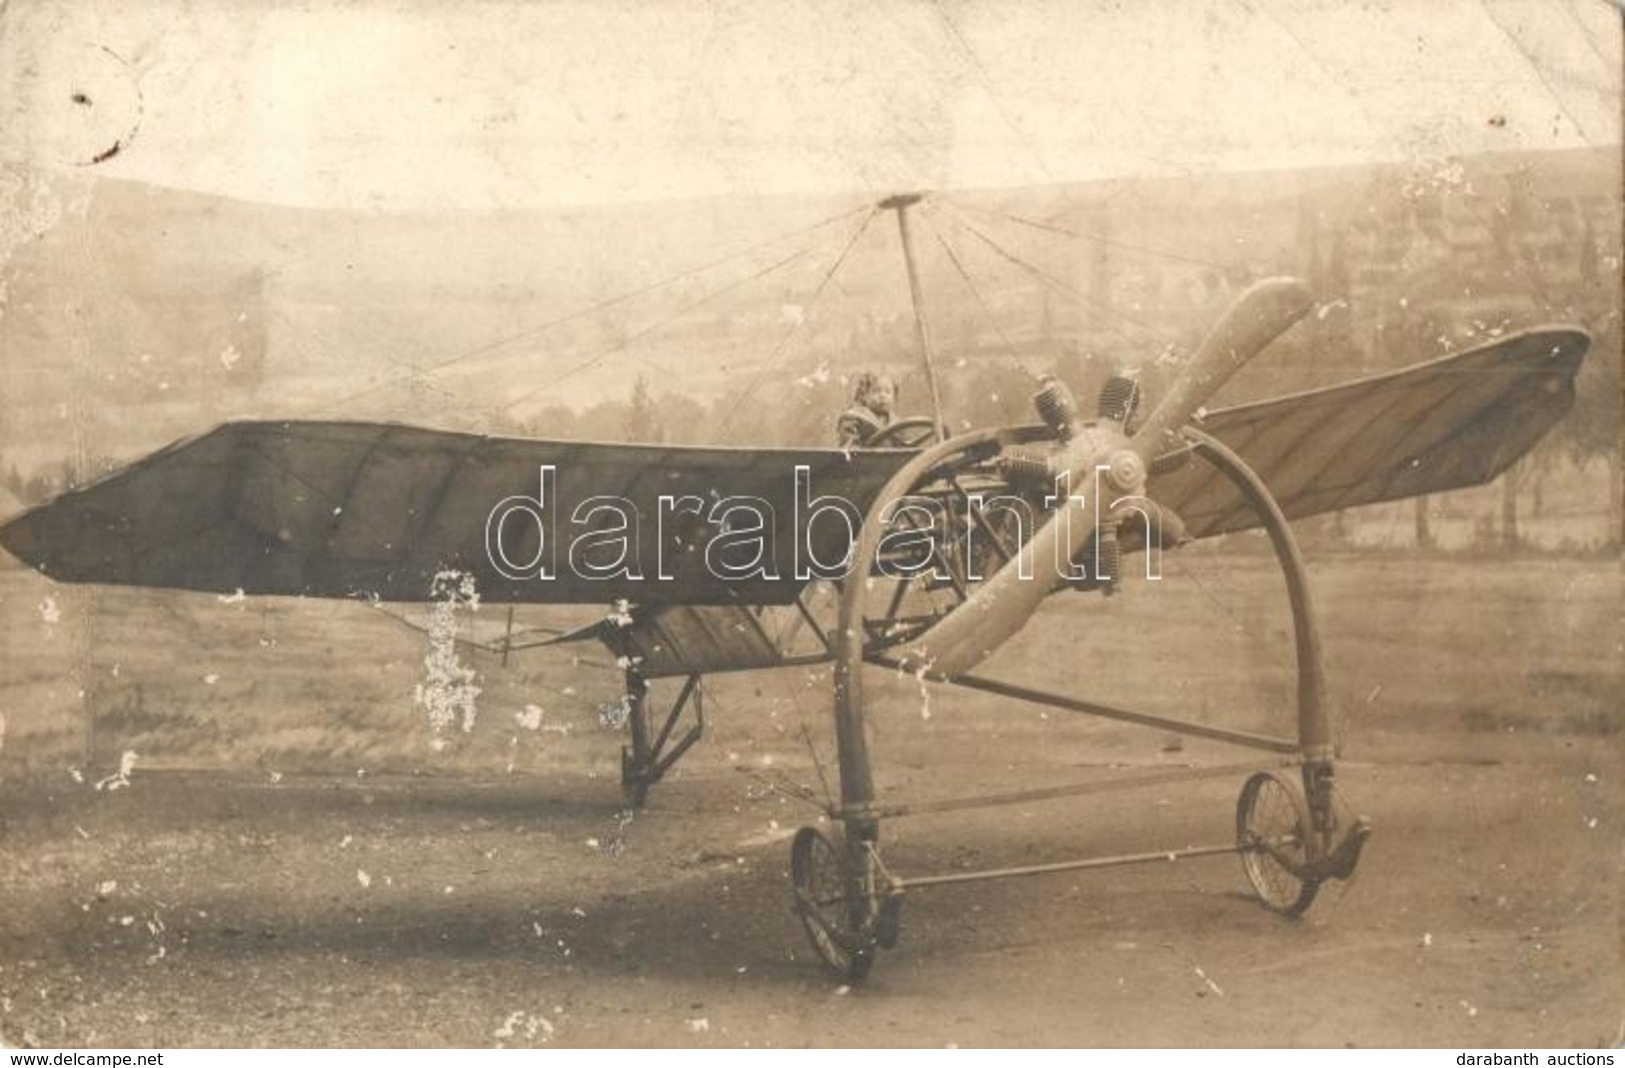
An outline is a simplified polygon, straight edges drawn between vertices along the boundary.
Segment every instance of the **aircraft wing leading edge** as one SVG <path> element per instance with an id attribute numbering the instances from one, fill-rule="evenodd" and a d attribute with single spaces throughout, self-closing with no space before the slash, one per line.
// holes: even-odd
<path id="1" fill-rule="evenodd" d="M 797 577 L 798 553 L 810 550 L 819 562 L 840 561 L 850 547 L 844 524 L 828 519 L 807 526 L 800 514 L 815 497 L 840 497 L 865 511 L 886 480 L 913 454 L 907 450 L 751 449 L 562 442 L 487 437 L 393 424 L 295 421 L 230 423 L 162 450 L 0 526 L 0 544 L 55 580 L 253 594 L 425 601 L 442 570 L 472 574 L 482 598 L 501 603 L 690 605 L 789 604 L 807 583 Z M 1255 467 L 1290 518 L 1479 484 L 1512 465 L 1570 408 L 1589 337 L 1575 328 L 1534 330 L 1390 374 L 1210 413 L 1199 424 Z M 1203 463 L 1191 463 L 1150 480 L 1148 495 L 1179 513 L 1192 537 L 1206 537 L 1259 525 L 1237 490 Z M 724 528 L 713 509 L 727 499 L 749 499 L 770 524 L 767 567 L 746 578 L 721 578 L 702 548 Z M 576 537 L 607 533 L 627 513 L 636 517 L 630 537 L 637 577 L 588 578 L 569 556 Z M 502 572 L 487 543 L 491 515 L 505 499 L 521 502 L 520 512 L 499 525 L 505 562 L 536 561 L 542 541 L 551 546 L 552 578 Z M 615 538 L 584 558 L 613 561 Z M 623 511 L 588 509 L 604 501 L 622 501 Z M 524 511 L 533 505 L 551 527 Z"/>
<path id="2" fill-rule="evenodd" d="M 1289 519 L 1487 483 L 1522 457 L 1574 404 L 1575 377 L 1591 341 L 1587 333 L 1567 327 L 1524 332 L 1474 349 L 1394 372 L 1327 388 L 1216 411 L 1198 425 L 1235 451 L 1261 476 Z M 1201 538 L 1259 526 L 1259 520 L 1234 486 L 1200 462 L 1151 479 L 1147 495 L 1178 512 L 1192 537 Z"/>
<path id="3" fill-rule="evenodd" d="M 650 604 L 790 603 L 804 583 L 795 578 L 796 467 L 807 467 L 805 497 L 840 496 L 863 508 L 909 454 L 898 450 L 868 451 L 701 448 L 502 439 L 389 424 L 333 422 L 240 422 L 182 441 L 0 526 L 0 544 L 56 580 L 250 594 L 425 601 L 437 574 L 448 569 L 473 575 L 482 599 L 508 603 L 605 603 L 624 598 Z M 753 576 L 729 581 L 714 574 L 699 547 L 718 501 L 749 498 L 772 525 L 770 565 Z M 630 538 L 638 577 L 589 578 L 567 558 L 576 537 L 609 530 L 623 514 L 637 517 Z M 819 560 L 840 560 L 848 543 L 840 522 L 826 521 L 811 525 L 812 551 Z M 490 515 L 507 499 L 521 504 L 500 526 L 504 568 L 499 569 L 486 542 Z M 530 565 L 549 541 L 552 578 L 541 578 Z M 581 551 L 598 564 L 615 562 L 613 544 Z M 610 501 L 624 502 L 616 510 L 580 511 Z M 661 524 L 662 496 L 672 499 Z"/>

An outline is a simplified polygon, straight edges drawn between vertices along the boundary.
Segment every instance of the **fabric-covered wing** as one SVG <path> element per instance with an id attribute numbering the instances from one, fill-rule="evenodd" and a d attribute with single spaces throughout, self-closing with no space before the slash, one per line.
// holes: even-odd
<path id="1" fill-rule="evenodd" d="M 0 540 L 11 553 L 61 581 L 262 594 L 424 601 L 437 573 L 450 568 L 473 574 L 481 597 L 497 602 L 602 604 L 621 598 L 656 604 L 789 603 L 804 583 L 795 579 L 797 465 L 808 467 L 810 496 L 840 496 L 862 508 L 911 453 L 903 450 L 863 451 L 671 447 L 504 439 L 388 424 L 336 422 L 247 422 L 227 424 L 168 448 L 18 517 L 0 529 Z M 704 543 L 720 528 L 706 518 L 717 500 L 753 497 L 772 526 L 761 539 L 772 555 L 763 575 L 728 581 L 707 565 Z M 573 540 L 620 523 L 615 510 L 601 510 L 571 523 L 582 504 L 613 496 L 638 518 L 632 542 L 644 580 L 585 578 L 567 557 Z M 512 497 L 541 498 L 541 467 L 553 468 L 550 496 L 540 511 L 552 517 L 551 527 L 519 513 L 500 525 L 509 562 L 537 559 L 540 531 L 552 530 L 553 579 L 504 577 L 487 557 L 487 520 L 498 503 Z M 811 525 L 812 549 L 820 561 L 840 561 L 850 545 L 844 523 L 828 518 Z M 612 563 L 618 553 L 612 539 L 586 559 Z M 664 529 L 659 521 L 662 496 L 694 506 L 685 510 L 668 507 Z"/>
<path id="2" fill-rule="evenodd" d="M 1241 455 L 1263 478 L 1289 518 L 1480 484 L 1489 481 L 1523 456 L 1574 403 L 1574 379 L 1591 340 L 1584 332 L 1570 328 L 1550 328 L 1521 333 L 1472 350 L 1357 382 L 1212 412 L 1198 425 Z M 1250 507 L 1232 485 L 1204 463 L 1194 462 L 1150 481 L 1148 495 L 1179 513 L 1193 537 L 1206 537 L 1261 525 Z"/>

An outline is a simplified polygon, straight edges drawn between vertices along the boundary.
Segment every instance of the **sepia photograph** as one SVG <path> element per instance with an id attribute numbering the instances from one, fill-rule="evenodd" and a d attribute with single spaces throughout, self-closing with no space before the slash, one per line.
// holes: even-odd
<path id="1" fill-rule="evenodd" d="M 1610 0 L 774 0 L 371 0 L 329 7 L 283 0 L 0 0 L 0 1046 L 31 1049 L 1079 1048 L 1611 1048 L 1625 1043 L 1625 617 L 1622 613 L 1621 328 L 1625 8 Z"/>

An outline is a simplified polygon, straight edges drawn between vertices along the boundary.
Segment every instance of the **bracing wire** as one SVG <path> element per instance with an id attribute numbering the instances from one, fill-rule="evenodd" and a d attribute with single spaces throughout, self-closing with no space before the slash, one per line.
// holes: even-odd
<path id="1" fill-rule="evenodd" d="M 551 377 L 544 384 L 508 400 L 499 407 L 504 410 L 510 410 L 581 373 L 595 367 L 608 357 L 627 348 L 634 342 L 679 320 L 698 308 L 808 256 L 810 250 L 803 249 L 779 260 L 763 269 L 709 292 L 695 301 L 689 302 L 672 314 L 628 335 L 608 348 L 579 363 L 562 374 Z"/>
<path id="2" fill-rule="evenodd" d="M 811 318 L 811 313 L 834 276 L 845 262 L 858 241 L 881 209 L 873 206 L 848 240 L 838 256 L 823 275 L 809 300 L 804 315 L 784 333 L 762 366 L 735 403 L 730 406 L 729 414 L 721 429 L 721 436 L 726 437 L 735 414 L 743 408 L 745 403 L 775 366 L 783 354 L 788 344 Z"/>
<path id="3" fill-rule="evenodd" d="M 1078 240 L 1105 245 L 1153 257 L 1226 271 L 1234 269 L 1238 264 L 1210 260 L 1129 242 L 1094 231 L 1071 228 L 1006 212 L 957 201 L 950 201 L 956 208 L 972 211 L 991 218 L 1000 219 L 1030 228 Z"/>
<path id="4" fill-rule="evenodd" d="M 979 288 L 944 235 L 922 214 L 922 221 L 931 232 L 943 249 L 949 261 L 975 298 L 986 320 L 996 333 L 1007 354 L 1019 363 L 1020 357 L 1013 344 L 1003 330 Z"/>
<path id="5" fill-rule="evenodd" d="M 783 233 L 685 269 L 674 274 L 527 328 L 458 352 L 426 367 L 409 369 L 394 377 L 367 387 L 320 408 L 316 412 L 329 411 L 406 380 L 432 375 L 452 366 L 483 356 L 521 340 L 535 337 L 561 326 L 599 313 L 674 284 L 705 273 L 718 267 L 772 246 L 825 228 L 872 209 L 867 205 L 839 213 L 803 227 Z"/>
<path id="6" fill-rule="evenodd" d="M 1176 555 L 1171 557 L 1174 567 L 1187 578 L 1208 603 L 1211 609 L 1224 616 L 1238 634 L 1251 634 L 1255 631 L 1241 620 L 1219 595 L 1215 593 L 1204 579 L 1196 561 L 1188 557 L 1182 558 Z M 1276 666 L 1287 672 L 1294 671 L 1294 664 L 1289 663 L 1279 647 L 1270 643 L 1268 654 Z"/>
<path id="7" fill-rule="evenodd" d="M 1153 326 L 1125 313 L 1109 307 L 1068 285 L 1051 274 L 1010 251 L 967 220 L 960 218 L 957 223 L 1001 258 L 1025 271 L 1056 292 L 1077 302 L 1087 309 L 1107 318 L 1114 318 L 1138 328 L 1157 341 L 1168 344 L 1176 344 L 1175 339 Z M 1101 326 L 1133 345 L 1137 341 L 1106 321 Z"/>

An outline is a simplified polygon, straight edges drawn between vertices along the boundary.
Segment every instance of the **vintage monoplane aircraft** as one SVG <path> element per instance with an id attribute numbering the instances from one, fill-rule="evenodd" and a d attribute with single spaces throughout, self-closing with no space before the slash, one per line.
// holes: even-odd
<path id="1" fill-rule="evenodd" d="M 679 447 L 510 439 L 366 422 L 233 422 L 171 446 L 17 517 L 0 529 L 0 544 L 54 580 L 235 593 L 422 602 L 445 572 L 471 576 L 485 602 L 620 604 L 605 620 L 564 639 L 599 638 L 624 666 L 630 744 L 623 752 L 623 786 L 636 804 L 701 735 L 700 678 L 708 674 L 832 662 L 839 789 L 826 814 L 843 831 L 838 844 L 812 826 L 794 836 L 791 859 L 796 907 L 816 952 L 836 972 L 858 978 L 896 938 L 903 893 L 932 885 L 1235 852 L 1266 907 L 1293 916 L 1308 908 L 1322 882 L 1351 875 L 1370 828 L 1335 808 L 1333 727 L 1306 573 L 1289 519 L 1483 483 L 1518 460 L 1569 409 L 1589 337 L 1569 326 L 1532 330 L 1400 371 L 1223 410 L 1202 410 L 1224 381 L 1314 306 L 1304 284 L 1279 277 L 1254 284 L 1216 324 L 1170 389 L 1141 417 L 1135 381 L 1113 377 L 1086 418 L 1062 382 L 1043 382 L 1034 424 L 943 436 L 941 415 L 897 422 L 865 450 Z M 1108 595 L 1124 581 L 1123 555 L 1262 527 L 1283 571 L 1294 622 L 1297 736 L 1277 737 L 1120 708 L 973 673 L 979 663 L 1020 631 L 1046 597 L 1062 588 Z M 866 735 L 865 666 L 1262 751 L 1274 762 L 1151 771 L 990 796 L 899 801 L 877 797 Z M 902 815 L 1031 802 L 1180 780 L 1244 775 L 1233 843 L 979 871 L 900 877 L 881 862 L 880 825 Z M 814 645 L 793 647 L 762 622 L 769 609 L 798 612 Z M 658 726 L 649 713 L 652 681 L 682 680 Z M 838 616 L 820 620 L 809 592 L 838 589 Z M 676 733 L 686 710 L 697 722 Z"/>

